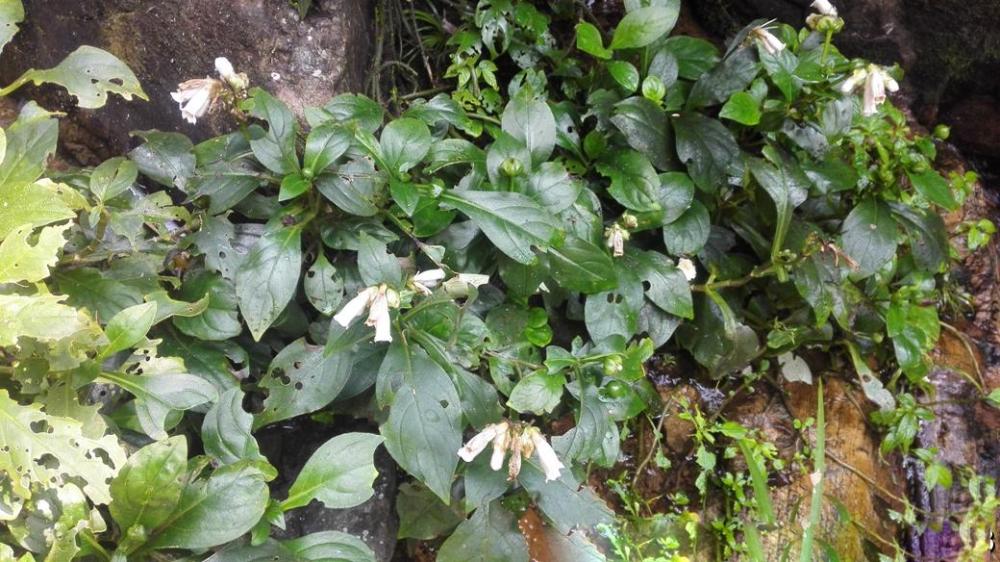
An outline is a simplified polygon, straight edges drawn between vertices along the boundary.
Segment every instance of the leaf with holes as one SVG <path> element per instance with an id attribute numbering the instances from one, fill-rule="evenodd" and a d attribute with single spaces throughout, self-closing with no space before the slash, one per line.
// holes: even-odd
<path id="1" fill-rule="evenodd" d="M 144 100 L 149 100 L 137 78 L 127 65 L 113 55 L 103 50 L 89 46 L 82 46 L 63 59 L 56 67 L 44 70 L 31 69 L 24 73 L 19 80 L 31 81 L 36 85 L 47 83 L 57 84 L 66 88 L 69 93 L 77 98 L 77 103 L 80 107 L 90 109 L 102 107 L 107 101 L 107 93 L 115 93 L 130 101 L 134 96 Z"/>
<path id="2" fill-rule="evenodd" d="M 268 393 L 261 412 L 255 416 L 255 428 L 315 411 L 326 406 L 341 392 L 351 372 L 352 363 L 350 351 L 326 354 L 322 346 L 312 346 L 302 338 L 289 344 L 276 355 L 259 384 Z"/>

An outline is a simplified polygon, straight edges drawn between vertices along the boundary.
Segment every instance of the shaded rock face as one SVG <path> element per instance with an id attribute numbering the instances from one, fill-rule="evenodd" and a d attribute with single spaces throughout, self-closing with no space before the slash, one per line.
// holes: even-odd
<path id="1" fill-rule="evenodd" d="M 318 0 L 303 22 L 287 0 L 26 0 L 26 20 L 14 42 L 5 49 L 0 76 L 6 83 L 30 67 L 51 67 L 80 45 L 89 44 L 108 50 L 130 64 L 151 100 L 126 102 L 116 97 L 104 108 L 92 111 L 74 110 L 68 97 L 46 87 L 40 99 L 50 109 L 68 110 L 87 130 L 107 143 L 109 157 L 129 146 L 128 131 L 155 128 L 179 131 L 199 139 L 231 129 L 232 121 L 222 114 L 192 125 L 185 123 L 169 93 L 183 80 L 214 74 L 214 57 L 227 56 L 238 71 L 247 72 L 252 84 L 267 88 L 300 114 L 304 107 L 321 105 L 340 92 L 362 90 L 372 41 L 371 0 Z"/>
<path id="2" fill-rule="evenodd" d="M 824 396 L 826 419 L 826 467 L 823 477 L 823 495 L 836 501 L 824 501 L 817 537 L 833 546 L 843 560 L 867 560 L 870 553 L 881 551 L 889 553 L 885 546 L 895 540 L 897 528 L 886 515 L 888 509 L 902 509 L 898 498 L 906 497 L 904 478 L 893 459 L 882 459 L 879 453 L 880 438 L 867 426 L 867 403 L 862 393 L 840 378 L 827 375 Z M 734 405 L 726 417 L 761 431 L 765 438 L 775 444 L 783 455 L 795 450 L 797 439 L 791 420 L 814 417 L 816 410 L 816 387 L 801 383 L 785 384 L 786 397 L 782 399 L 774 394 L 759 392 Z M 785 482 L 772 477 L 771 497 L 779 528 L 763 535 L 766 560 L 799 559 L 799 539 L 808 520 L 812 486 L 810 475 L 788 470 Z M 837 503 L 850 513 L 855 524 L 843 521 L 839 515 Z"/>
<path id="3" fill-rule="evenodd" d="M 863 57 L 882 64 L 899 63 L 905 69 L 912 91 L 917 92 L 918 114 L 924 122 L 935 123 L 939 106 L 947 107 L 971 94 L 997 95 L 1000 84 L 1000 37 L 994 31 L 1000 23 L 1000 2 L 989 0 L 831 0 L 845 21 L 845 29 L 834 40 L 846 55 Z M 695 17 L 710 33 L 726 38 L 755 18 L 774 18 L 795 26 L 802 26 L 812 0 L 700 0 L 691 3 Z"/>
<path id="4" fill-rule="evenodd" d="M 374 496 L 359 506 L 345 509 L 328 509 L 315 500 L 308 505 L 286 513 L 286 529 L 282 531 L 272 526 L 272 536 L 281 539 L 288 539 L 328 530 L 344 532 L 360 538 L 373 550 L 379 562 L 388 562 L 393 558 L 399 521 L 394 508 L 398 482 L 396 466 L 384 448 L 380 447 L 375 454 L 375 466 L 379 474 L 374 483 Z M 319 447 L 334 436 L 347 431 L 372 431 L 367 427 L 351 428 L 333 427 L 304 420 L 295 420 L 264 429 L 257 436 L 263 453 L 278 470 L 278 478 L 271 483 L 273 498 L 286 498 L 288 490 L 305 463 Z"/>

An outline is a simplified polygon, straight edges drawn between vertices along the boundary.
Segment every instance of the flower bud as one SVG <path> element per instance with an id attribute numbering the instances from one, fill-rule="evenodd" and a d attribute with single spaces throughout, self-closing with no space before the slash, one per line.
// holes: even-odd
<path id="1" fill-rule="evenodd" d="M 623 361 L 621 355 L 613 355 L 604 359 L 603 364 L 603 368 L 605 373 L 610 376 L 614 376 L 623 371 Z"/>
<path id="2" fill-rule="evenodd" d="M 509 177 L 515 177 L 521 175 L 523 172 L 523 166 L 520 161 L 514 158 L 507 158 L 502 162 L 500 167 L 502 172 Z"/>
<path id="3" fill-rule="evenodd" d="M 943 124 L 939 124 L 934 127 L 933 134 L 934 137 L 940 140 L 947 140 L 950 135 L 950 127 Z"/>

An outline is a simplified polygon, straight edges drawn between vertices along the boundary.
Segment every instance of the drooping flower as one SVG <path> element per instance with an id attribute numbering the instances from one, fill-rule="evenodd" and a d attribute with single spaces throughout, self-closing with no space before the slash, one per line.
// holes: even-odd
<path id="1" fill-rule="evenodd" d="M 219 57 L 215 59 L 215 67 L 218 74 L 229 86 L 238 91 L 244 90 L 249 86 L 249 81 L 246 74 L 236 72 L 231 62 L 226 57 Z"/>
<path id="2" fill-rule="evenodd" d="M 218 80 L 210 78 L 188 80 L 178 85 L 178 90 L 171 93 L 171 97 L 178 103 L 183 117 L 189 123 L 196 124 L 197 120 L 205 115 L 217 100 L 222 89 L 222 83 Z"/>
<path id="3" fill-rule="evenodd" d="M 443 269 L 438 268 L 419 272 L 413 276 L 411 281 L 414 288 L 423 295 L 431 295 L 431 290 L 439 284 L 445 278 L 446 274 Z"/>
<path id="4" fill-rule="evenodd" d="M 481 274 L 463 273 L 459 273 L 456 278 L 461 282 L 467 285 L 477 288 L 488 283 L 490 278 L 489 275 Z"/>
<path id="5" fill-rule="evenodd" d="M 465 443 L 457 453 L 465 462 L 472 462 L 491 442 L 493 449 L 490 462 L 491 470 L 498 471 L 502 469 L 507 452 L 512 453 L 508 462 L 508 477 L 512 480 L 518 477 L 522 467 L 523 460 L 537 454 L 538 461 L 545 475 L 546 482 L 560 478 L 560 471 L 565 468 L 548 441 L 537 428 L 516 422 L 510 423 L 505 421 L 488 425 Z"/>
<path id="6" fill-rule="evenodd" d="M 494 424 L 489 424 L 481 431 L 469 440 L 465 444 L 458 452 L 458 456 L 467 462 L 472 462 L 486 447 L 492 443 L 494 444 L 494 457 L 497 449 L 497 437 L 506 437 L 509 425 L 505 422 L 501 422 Z M 501 441 L 501 453 L 503 452 L 503 446 Z M 503 458 L 501 454 L 501 464 Z"/>
<path id="7" fill-rule="evenodd" d="M 684 275 L 688 281 L 693 281 L 697 276 L 697 269 L 692 260 L 685 258 L 680 258 L 677 263 L 677 267 Z"/>
<path id="8" fill-rule="evenodd" d="M 605 229 L 605 236 L 607 246 L 612 249 L 612 255 L 615 257 L 620 257 L 624 255 L 624 244 L 630 237 L 630 232 L 617 223 L 615 223 Z"/>
<path id="9" fill-rule="evenodd" d="M 828 0 L 815 0 L 811 3 L 811 7 L 815 9 L 819 14 L 829 16 L 838 16 L 838 12 L 835 6 Z"/>
<path id="10" fill-rule="evenodd" d="M 895 92 L 899 90 L 899 84 L 884 68 L 871 63 L 867 68 L 855 70 L 850 77 L 840 85 L 841 92 L 848 93 L 854 90 L 863 80 L 864 84 L 862 103 L 862 115 L 869 116 L 875 114 L 878 108 L 886 99 L 886 91 Z"/>
<path id="11" fill-rule="evenodd" d="M 344 328 L 349 327 L 351 323 L 368 308 L 368 315 L 365 324 L 375 328 L 374 342 L 391 342 L 391 319 L 389 309 L 399 307 L 399 296 L 397 292 L 384 284 L 366 288 L 350 301 L 334 316 L 334 320 Z"/>
<path id="12" fill-rule="evenodd" d="M 750 31 L 750 35 L 761 48 L 770 55 L 774 55 L 785 49 L 786 45 L 772 33 L 763 25 L 754 28 Z"/>
<path id="13" fill-rule="evenodd" d="M 557 480 L 560 476 L 560 471 L 566 467 L 563 464 L 559 459 L 554 450 L 549 443 L 537 428 L 529 427 L 525 431 L 531 441 L 534 450 L 537 454 L 538 459 L 545 476 L 546 481 Z"/>

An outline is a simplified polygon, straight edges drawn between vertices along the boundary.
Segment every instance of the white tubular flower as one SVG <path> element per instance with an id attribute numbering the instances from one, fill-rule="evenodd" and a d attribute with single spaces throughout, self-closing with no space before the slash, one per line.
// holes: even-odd
<path id="1" fill-rule="evenodd" d="M 412 277 L 412 286 L 419 292 L 425 295 L 431 295 L 431 289 L 435 287 L 445 278 L 446 274 L 444 270 L 438 268 L 419 272 Z"/>
<path id="2" fill-rule="evenodd" d="M 513 436 L 509 440 L 509 448 L 511 451 L 511 456 L 508 463 L 508 480 L 513 480 L 517 478 L 520 472 L 522 463 L 522 457 L 524 449 L 523 431 L 521 435 Z"/>
<path id="3" fill-rule="evenodd" d="M 506 435 L 508 427 L 507 422 L 503 422 L 495 424 L 489 424 L 481 431 L 469 440 L 458 452 L 459 457 L 466 462 L 472 462 L 490 443 L 494 442 L 499 435 Z"/>
<path id="4" fill-rule="evenodd" d="M 865 69 L 856 69 L 840 86 L 840 91 L 845 94 L 850 93 L 861 83 L 864 81 L 868 74 Z"/>
<path id="5" fill-rule="evenodd" d="M 490 275 L 481 274 L 459 273 L 456 279 L 465 284 L 477 288 L 488 283 L 490 278 Z"/>
<path id="6" fill-rule="evenodd" d="M 490 466 L 493 471 L 498 471 L 502 469 L 506 453 L 510 441 L 508 432 L 509 426 L 505 421 L 497 425 L 502 426 L 502 430 L 497 432 L 493 440 L 493 449 L 490 462 Z"/>
<path id="7" fill-rule="evenodd" d="M 171 97 L 178 103 L 183 117 L 187 122 L 194 124 L 208 112 L 217 99 L 221 90 L 222 84 L 217 80 L 209 78 L 186 81 L 178 85 L 178 90 L 171 93 Z"/>
<path id="8" fill-rule="evenodd" d="M 759 26 L 751 30 L 750 34 L 761 48 L 770 55 L 774 55 L 785 49 L 786 45 L 767 29 L 763 26 Z"/>
<path id="9" fill-rule="evenodd" d="M 697 269 L 693 262 L 687 258 L 680 258 L 677 263 L 677 267 L 684 275 L 688 281 L 693 281 L 697 276 Z"/>
<path id="10" fill-rule="evenodd" d="M 630 236 L 629 232 L 616 222 L 615 224 L 605 229 L 605 235 L 607 246 L 612 249 L 612 253 L 613 257 L 620 257 L 624 255 L 624 243 L 628 240 Z"/>
<path id="11" fill-rule="evenodd" d="M 374 342 L 392 342 L 391 329 L 391 320 L 389 312 L 390 306 L 394 307 L 398 306 L 398 297 L 393 290 L 381 284 L 378 289 L 373 298 L 369 307 L 369 314 L 365 324 L 375 328 Z M 395 302 L 392 301 L 395 294 Z"/>
<path id="12" fill-rule="evenodd" d="M 879 105 L 885 101 L 885 85 L 882 73 L 877 70 L 873 72 L 869 72 L 864 89 L 863 98 L 862 115 L 869 116 L 875 114 Z"/>
<path id="13" fill-rule="evenodd" d="M 526 430 L 530 439 L 544 473 L 546 481 L 557 480 L 560 476 L 560 471 L 566 467 L 563 464 L 559 459 L 554 450 L 538 429 L 533 427 Z"/>
<path id="14" fill-rule="evenodd" d="M 216 70 L 222 79 L 228 81 L 233 78 L 237 77 L 234 67 L 228 59 L 224 57 L 217 57 L 214 62 Z"/>
<path id="15" fill-rule="evenodd" d="M 828 0 L 815 0 L 811 3 L 811 7 L 815 9 L 819 14 L 829 16 L 838 16 L 838 12 L 835 6 Z"/>
<path id="16" fill-rule="evenodd" d="M 391 342 L 391 318 L 388 309 L 399 307 L 399 295 L 392 289 L 383 284 L 379 286 L 366 288 L 350 301 L 334 316 L 334 320 L 343 327 L 346 328 L 368 308 L 368 315 L 365 324 L 375 328 L 374 342 Z"/>
<path id="17" fill-rule="evenodd" d="M 333 318 L 339 324 L 345 328 L 349 327 L 353 320 L 362 314 L 368 307 L 377 289 L 376 287 L 368 287 L 362 291 L 345 305 Z"/>

